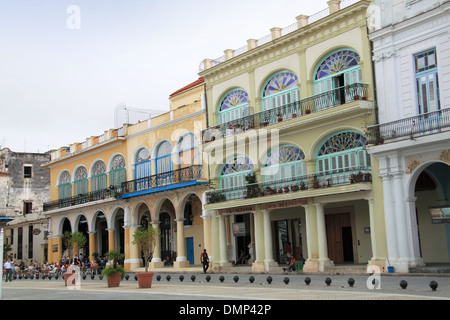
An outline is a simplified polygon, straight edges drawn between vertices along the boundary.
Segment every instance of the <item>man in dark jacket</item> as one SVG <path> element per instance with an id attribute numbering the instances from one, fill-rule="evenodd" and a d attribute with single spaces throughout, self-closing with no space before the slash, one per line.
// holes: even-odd
<path id="1" fill-rule="evenodd" d="M 201 262 L 203 266 L 203 270 L 205 274 L 206 272 L 209 267 L 209 259 L 208 255 L 206 251 L 206 249 L 205 248 L 201 255 Z"/>

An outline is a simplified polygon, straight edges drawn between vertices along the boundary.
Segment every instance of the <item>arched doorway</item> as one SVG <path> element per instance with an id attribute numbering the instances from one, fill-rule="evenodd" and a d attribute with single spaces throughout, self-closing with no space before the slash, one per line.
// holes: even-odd
<path id="1" fill-rule="evenodd" d="M 176 250 L 174 232 L 174 228 L 175 210 L 170 200 L 166 199 L 162 204 L 159 211 L 160 231 L 161 258 L 164 262 L 165 265 L 169 264 L 173 264 L 176 258 Z"/>
<path id="2" fill-rule="evenodd" d="M 419 245 L 420 254 L 423 260 L 426 264 L 435 263 L 450 263 L 450 165 L 442 162 L 436 162 L 423 167 L 421 171 L 417 173 L 417 179 L 412 181 L 414 188 L 415 205 L 417 224 L 417 234 Z"/>
<path id="3" fill-rule="evenodd" d="M 85 237 L 86 238 L 86 242 L 84 246 L 81 248 L 79 248 L 80 252 L 83 256 L 84 257 L 89 257 L 89 236 L 88 232 L 89 230 L 88 226 L 88 222 L 85 216 L 83 215 L 81 215 L 78 220 L 78 223 L 77 230 L 82 233 Z"/>
<path id="4" fill-rule="evenodd" d="M 108 238 L 108 230 L 107 232 L 108 227 L 106 217 L 104 213 L 105 212 L 100 211 L 96 213 L 96 217 L 94 220 L 94 225 L 96 232 L 96 236 L 98 254 L 103 257 L 109 251 Z"/>

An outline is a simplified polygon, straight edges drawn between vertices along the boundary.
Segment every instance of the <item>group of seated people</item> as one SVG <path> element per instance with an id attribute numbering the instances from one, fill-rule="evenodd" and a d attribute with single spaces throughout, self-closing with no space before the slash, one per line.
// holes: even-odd
<path id="1" fill-rule="evenodd" d="M 13 258 L 11 261 L 14 266 L 13 270 L 13 274 L 19 275 L 24 274 L 41 274 L 60 275 L 67 271 L 72 264 L 78 266 L 82 272 L 91 272 L 94 274 L 100 274 L 101 272 L 106 266 L 107 259 L 101 256 L 98 260 L 90 261 L 86 258 L 81 255 L 80 256 L 76 256 L 72 259 L 70 259 L 65 256 L 59 262 L 55 262 L 51 263 L 47 262 L 42 263 L 42 264 L 31 261 L 28 266 L 23 260 L 18 265 Z"/>

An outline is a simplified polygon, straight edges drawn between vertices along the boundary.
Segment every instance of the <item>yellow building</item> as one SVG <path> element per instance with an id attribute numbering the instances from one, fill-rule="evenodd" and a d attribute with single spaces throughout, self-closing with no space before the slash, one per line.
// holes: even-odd
<path id="1" fill-rule="evenodd" d="M 53 152 L 51 160 L 46 166 L 51 171 L 51 202 L 45 204 L 44 209 L 49 219 L 49 262 L 59 262 L 66 253 L 61 239 L 65 231 L 82 231 L 89 241 L 81 253 L 93 260 L 95 255 L 103 256 L 112 249 L 117 249 L 126 255 L 124 263 L 126 271 L 135 270 L 143 265 L 139 248 L 131 243 L 135 229 L 151 225 L 162 232 L 149 267 L 154 268 L 169 264 L 178 269 L 191 264 L 200 264 L 200 251 L 208 246 L 209 234 L 203 227 L 202 210 L 202 199 L 208 179 L 206 167 L 202 166 L 198 138 L 200 130 L 206 126 L 206 115 L 203 78 L 173 93 L 170 97 L 170 112 L 133 124 L 125 124 L 122 128 L 106 131 L 103 135 L 88 138 L 84 143 L 76 143 Z"/>
<path id="2" fill-rule="evenodd" d="M 272 27 L 270 36 L 259 39 L 249 39 L 246 46 L 236 50 L 226 50 L 221 58 L 204 60 L 199 74 L 205 78 L 209 127 L 202 132 L 203 149 L 207 156 L 213 191 L 208 191 L 203 213 L 211 218 L 213 270 L 222 270 L 232 265 L 243 252 L 248 258 L 246 262 L 255 271 L 267 271 L 279 268 L 287 263 L 289 256 L 306 260 L 303 270 L 314 272 L 343 264 L 360 265 L 363 273 L 375 265 L 385 271 L 386 247 L 382 192 L 377 163 L 366 152 L 365 130 L 374 120 L 374 90 L 371 50 L 366 28 L 366 12 L 371 1 L 350 1 L 330 0 L 328 8 L 312 16 L 299 15 L 296 23 L 284 29 Z"/>

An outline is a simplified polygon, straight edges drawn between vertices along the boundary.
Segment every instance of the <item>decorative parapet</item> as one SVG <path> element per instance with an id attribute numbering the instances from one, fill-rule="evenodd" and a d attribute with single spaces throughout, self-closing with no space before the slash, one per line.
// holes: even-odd
<path id="1" fill-rule="evenodd" d="M 328 7 L 310 16 L 304 15 L 300 15 L 296 18 L 297 22 L 285 28 L 281 28 L 275 27 L 270 29 L 271 33 L 257 40 L 253 39 L 247 40 L 247 45 L 236 50 L 229 49 L 225 50 L 225 55 L 215 59 L 205 59 L 200 63 L 199 70 L 201 72 L 218 65 L 230 59 L 270 42 L 290 33 L 294 32 L 331 15 L 355 4 L 362 1 L 368 2 L 365 0 L 331 0 L 327 2 Z"/>

